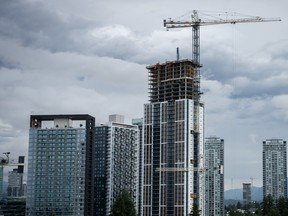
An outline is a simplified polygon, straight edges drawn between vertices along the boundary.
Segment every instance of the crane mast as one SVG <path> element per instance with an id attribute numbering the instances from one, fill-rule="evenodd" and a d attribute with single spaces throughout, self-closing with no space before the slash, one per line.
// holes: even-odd
<path id="1" fill-rule="evenodd" d="M 213 19 L 209 18 L 210 19 L 203 19 L 199 18 L 199 16 L 198 11 L 194 10 L 193 9 L 191 17 L 191 21 L 181 21 L 169 19 L 170 20 L 164 20 L 164 26 L 168 30 L 171 28 L 192 28 L 192 58 L 196 63 L 200 64 L 200 26 L 214 25 L 221 24 L 228 24 L 245 23 L 268 22 L 281 21 L 281 19 L 279 18 L 264 18 L 257 16 L 248 17 L 242 18 L 228 18 L 229 13 L 219 14 L 218 13 L 218 17 L 213 17 Z M 223 18 L 222 17 L 222 16 L 227 16 Z"/>

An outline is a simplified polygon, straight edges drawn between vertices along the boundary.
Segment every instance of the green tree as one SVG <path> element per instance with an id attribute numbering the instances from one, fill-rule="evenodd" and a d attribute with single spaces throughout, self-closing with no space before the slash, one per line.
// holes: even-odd
<path id="1" fill-rule="evenodd" d="M 255 214 L 256 215 L 258 216 L 259 214 L 259 216 L 262 215 L 262 212 L 260 207 L 256 209 Z"/>
<path id="2" fill-rule="evenodd" d="M 109 215 L 114 216 L 136 216 L 136 211 L 133 200 L 132 200 L 130 195 L 128 191 L 127 190 L 123 190 L 115 200 L 112 207 L 111 214 Z"/>
<path id="3" fill-rule="evenodd" d="M 255 214 L 254 214 L 249 211 L 245 211 L 244 216 L 255 216 Z"/>
<path id="4" fill-rule="evenodd" d="M 243 216 L 244 214 L 240 212 L 236 209 L 237 210 L 232 210 L 229 212 L 229 216 Z"/>
<path id="5" fill-rule="evenodd" d="M 274 208 L 270 210 L 268 214 L 265 215 L 267 216 L 280 216 L 280 214 L 278 210 L 279 209 Z"/>
<path id="6" fill-rule="evenodd" d="M 282 216 L 286 216 L 287 214 L 287 209 L 288 211 L 287 206 L 287 201 L 284 197 L 280 197 L 277 201 L 277 205 L 276 205 L 280 215 Z"/>
<path id="7" fill-rule="evenodd" d="M 268 196 L 264 197 L 262 210 L 262 214 L 263 216 L 268 215 L 269 215 L 270 211 L 271 213 L 275 213 L 271 211 L 274 209 L 274 201 L 271 195 L 269 194 Z"/>
<path id="8" fill-rule="evenodd" d="M 199 210 L 199 206 L 195 203 L 193 205 L 192 212 L 188 215 L 191 216 L 200 216 L 200 214 L 201 210 Z"/>
<path id="9" fill-rule="evenodd" d="M 242 206 L 240 202 L 238 200 L 237 204 L 236 208 L 237 206 L 237 209 L 242 209 Z"/>

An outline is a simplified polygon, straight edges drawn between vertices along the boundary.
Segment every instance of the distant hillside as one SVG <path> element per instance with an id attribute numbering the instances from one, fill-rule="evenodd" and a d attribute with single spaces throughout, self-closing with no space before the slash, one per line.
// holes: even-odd
<path id="1" fill-rule="evenodd" d="M 243 199 L 243 190 L 241 189 L 232 189 L 224 192 L 224 198 L 225 200 L 229 200 L 233 202 L 236 201 L 242 201 Z M 261 202 L 263 198 L 263 188 L 261 187 L 252 187 L 252 200 L 254 201 Z"/>
<path id="2" fill-rule="evenodd" d="M 224 200 L 224 205 L 226 206 L 233 205 L 237 205 L 237 203 L 243 201 L 241 200 L 227 199 Z"/>

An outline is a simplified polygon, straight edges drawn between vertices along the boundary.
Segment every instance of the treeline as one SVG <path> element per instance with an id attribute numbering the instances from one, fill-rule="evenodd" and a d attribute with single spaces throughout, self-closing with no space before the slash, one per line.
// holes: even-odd
<path id="1" fill-rule="evenodd" d="M 272 195 L 267 195 L 269 196 L 266 196 L 261 204 L 256 202 L 243 206 L 239 203 L 236 205 L 230 205 L 225 207 L 225 209 L 229 216 L 288 216 L 288 202 L 287 198 L 282 197 L 277 200 L 273 200 Z"/>

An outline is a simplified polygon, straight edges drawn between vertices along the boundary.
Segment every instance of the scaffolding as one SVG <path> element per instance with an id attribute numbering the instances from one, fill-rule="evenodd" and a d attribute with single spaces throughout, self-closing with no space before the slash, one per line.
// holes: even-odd
<path id="1" fill-rule="evenodd" d="M 149 71 L 149 86 L 150 102 L 159 102 L 175 100 L 182 99 L 191 99 L 195 101 L 199 101 L 201 92 L 200 91 L 200 76 L 198 70 L 201 66 L 193 61 L 186 59 L 187 60 L 168 61 L 162 64 L 159 63 L 154 65 L 146 66 Z"/>

